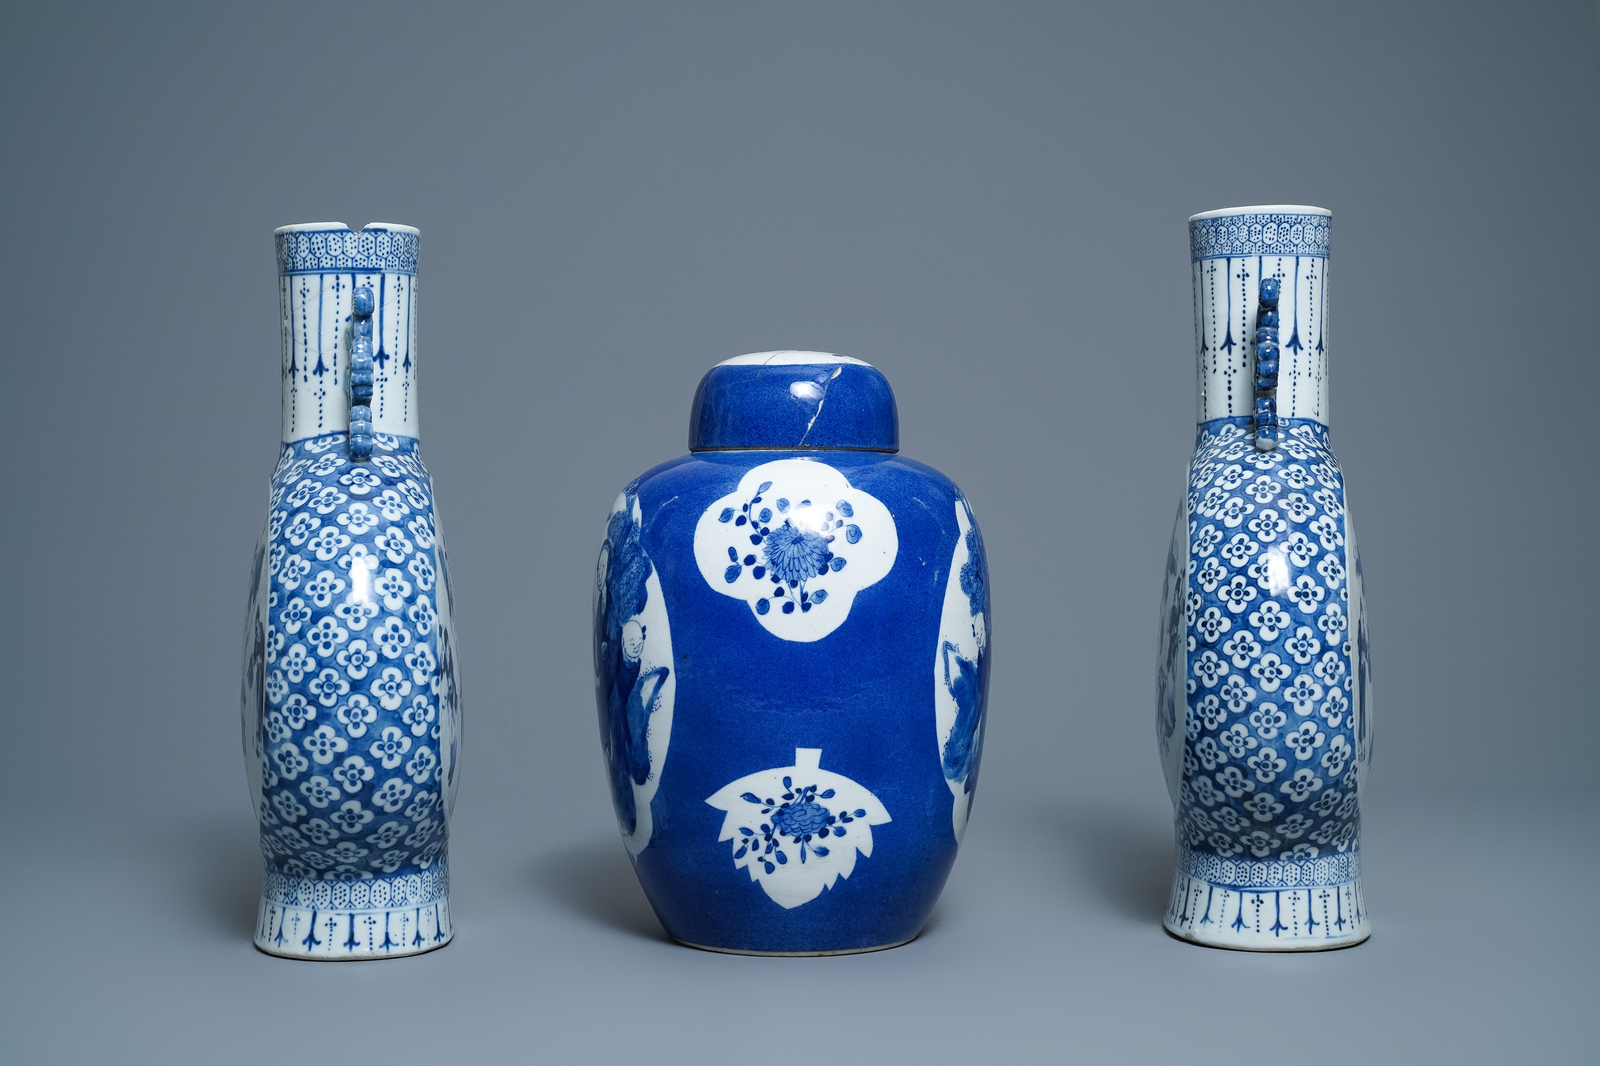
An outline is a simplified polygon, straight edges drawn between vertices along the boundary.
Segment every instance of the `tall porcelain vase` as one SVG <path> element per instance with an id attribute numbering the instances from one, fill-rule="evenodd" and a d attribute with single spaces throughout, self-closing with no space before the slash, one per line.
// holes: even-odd
<path id="1" fill-rule="evenodd" d="M 379 958 L 421 953 L 450 940 L 446 824 L 456 791 L 460 717 L 452 627 L 452 599 L 431 482 L 418 450 L 417 230 L 376 222 L 355 233 L 339 222 L 286 226 L 276 232 L 282 336 L 282 448 L 272 480 L 266 529 L 255 553 L 249 594 L 242 703 L 247 777 L 259 820 L 266 869 L 254 944 L 272 955 L 316 959 Z"/>
<path id="2" fill-rule="evenodd" d="M 1177 812 L 1177 865 L 1165 926 L 1176 937 L 1214 947 L 1296 952 L 1343 947 L 1365 941 L 1370 932 L 1359 876 L 1359 789 L 1370 751 L 1371 686 L 1362 574 L 1340 469 L 1329 442 L 1329 212 L 1313 207 L 1265 206 L 1210 211 L 1190 218 L 1198 371 L 1198 440 L 1167 564 L 1158 671 L 1158 735 L 1167 784 Z"/>
<path id="3" fill-rule="evenodd" d="M 648 898 L 669 935 L 692 946 L 737 953 L 815 955 L 889 948 L 917 936 L 938 898 L 967 825 L 982 749 L 989 655 L 989 600 L 982 539 L 965 497 L 938 471 L 899 456 L 895 399 L 882 373 L 858 359 L 787 350 L 736 357 L 713 367 L 700 382 L 690 419 L 690 454 L 655 467 L 625 487 L 611 509 L 599 558 L 594 615 L 595 667 L 601 738 L 622 840 Z"/>

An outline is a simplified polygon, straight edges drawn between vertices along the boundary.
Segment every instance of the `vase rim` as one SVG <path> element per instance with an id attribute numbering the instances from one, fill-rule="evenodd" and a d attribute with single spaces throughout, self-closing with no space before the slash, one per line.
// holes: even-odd
<path id="1" fill-rule="evenodd" d="M 370 222 L 361 227 L 352 227 L 342 222 L 333 221 L 293 224 L 280 227 L 274 230 L 274 235 L 302 232 L 326 232 L 332 230 L 339 230 L 358 233 L 371 229 L 420 235 L 420 231 L 414 227 L 402 224 L 383 222 Z"/>
<path id="2" fill-rule="evenodd" d="M 775 366 L 800 365 L 833 365 L 844 364 L 866 366 L 873 365 L 858 358 L 814 351 L 792 350 L 776 350 L 772 351 L 743 354 L 722 361 L 716 366 L 739 366 L 752 365 Z"/>
<path id="3" fill-rule="evenodd" d="M 1332 211 L 1320 207 L 1300 205 L 1256 205 L 1214 209 L 1195 214 L 1189 217 L 1189 222 L 1219 217 L 1252 214 L 1307 215 L 1331 217 Z"/>

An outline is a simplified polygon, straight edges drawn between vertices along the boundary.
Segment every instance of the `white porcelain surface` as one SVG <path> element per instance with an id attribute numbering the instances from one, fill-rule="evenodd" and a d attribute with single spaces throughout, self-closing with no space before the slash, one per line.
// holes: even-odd
<path id="1" fill-rule="evenodd" d="M 1192 216 L 1190 223 L 1205 220 L 1204 231 L 1218 238 L 1207 247 L 1193 248 L 1192 265 L 1198 378 L 1197 421 L 1252 414 L 1253 324 L 1261 278 L 1278 277 L 1282 286 L 1279 333 L 1282 345 L 1277 406 L 1279 418 L 1312 418 L 1328 425 L 1328 223 L 1331 213 L 1323 208 L 1278 205 L 1221 209 Z"/>
<path id="2" fill-rule="evenodd" d="M 417 438 L 417 323 L 416 228 L 388 223 L 371 223 L 356 232 L 340 223 L 309 223 L 276 229 L 280 264 L 279 295 L 282 324 L 283 438 L 285 443 L 349 429 L 348 379 L 351 341 L 351 304 L 355 288 L 371 287 L 377 304 L 373 316 L 374 374 L 371 408 L 374 432 Z"/>
<path id="3" fill-rule="evenodd" d="M 1199 428 L 1184 501 L 1179 509 L 1164 582 L 1157 678 L 1157 727 L 1163 774 L 1176 811 L 1177 866 L 1164 925 L 1178 938 L 1211 946 L 1264 951 L 1313 951 L 1355 945 L 1371 934 L 1360 883 L 1359 798 L 1371 749 L 1371 669 L 1361 567 L 1346 502 L 1344 475 L 1331 449 L 1327 420 L 1327 274 L 1329 215 L 1323 209 L 1270 206 L 1209 211 L 1190 219 L 1196 314 Z M 1276 375 L 1270 369 L 1275 344 L 1281 353 Z"/>

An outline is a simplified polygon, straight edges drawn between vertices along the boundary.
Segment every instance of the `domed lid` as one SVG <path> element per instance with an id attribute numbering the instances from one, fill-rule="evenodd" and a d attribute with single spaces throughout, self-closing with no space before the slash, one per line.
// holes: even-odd
<path id="1" fill-rule="evenodd" d="M 777 351 L 738 356 L 715 365 L 700 381 L 692 406 L 689 445 L 691 451 L 726 449 L 854 449 L 894 452 L 898 450 L 898 414 L 892 389 L 884 376 L 868 363 L 849 357 L 805 351 Z"/>

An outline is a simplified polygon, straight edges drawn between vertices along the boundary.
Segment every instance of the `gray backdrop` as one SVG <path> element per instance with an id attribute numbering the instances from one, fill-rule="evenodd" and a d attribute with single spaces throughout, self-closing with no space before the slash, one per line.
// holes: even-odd
<path id="1" fill-rule="evenodd" d="M 6 4 L 0 14 L 0 310 L 3 473 L 0 1056 L 12 1062 L 423 1061 L 1169 1061 L 1578 1061 L 1595 1000 L 1597 743 L 1594 671 L 1600 38 L 1594 6 L 1574 3 L 1175 4 Z M 997 643 L 983 793 L 945 898 L 922 939 L 893 952 L 820 961 L 729 958 L 672 946 L 652 918 L 616 839 L 594 728 L 588 621 L 592 561 L 607 506 L 627 479 L 683 451 L 691 391 L 706 366 L 735 353 L 790 347 L 844 352 L 876 363 L 898 389 L 905 453 L 948 472 L 973 500 L 991 552 Z M 283 223 L 399 221 L 422 228 L 423 442 L 449 528 L 468 698 L 464 783 L 451 832 L 457 938 L 445 951 L 404 961 L 324 965 L 267 958 L 250 947 L 259 872 L 235 709 L 246 569 L 278 444 L 278 348 L 271 229 Z M 1216 207 L 1284 201 L 1334 210 L 1334 435 L 1360 525 L 1377 654 L 1378 746 L 1364 826 L 1372 941 L 1348 952 L 1290 957 L 1197 950 L 1161 933 L 1172 844 L 1152 733 L 1155 618 L 1162 561 L 1194 431 L 1187 214 Z"/>

